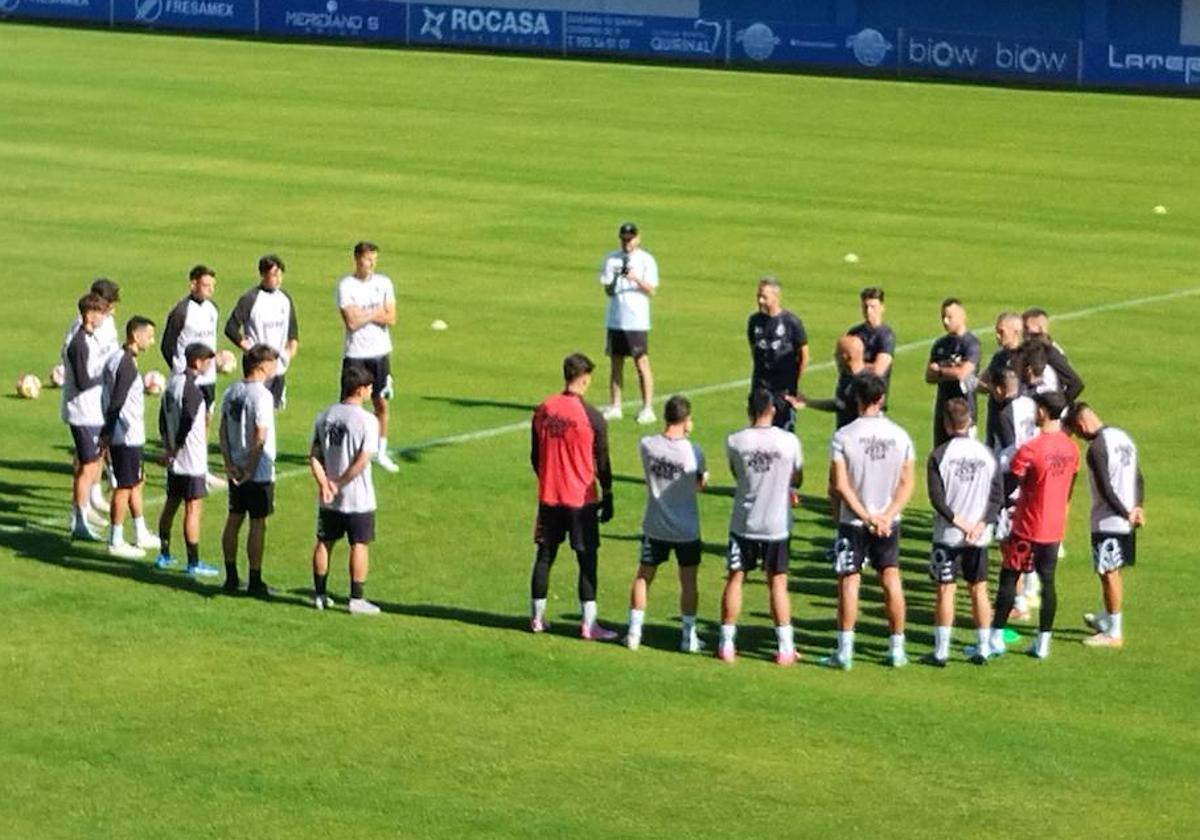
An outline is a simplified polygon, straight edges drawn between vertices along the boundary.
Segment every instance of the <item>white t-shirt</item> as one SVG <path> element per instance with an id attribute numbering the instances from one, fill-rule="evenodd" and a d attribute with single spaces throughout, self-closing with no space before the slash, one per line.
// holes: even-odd
<path id="1" fill-rule="evenodd" d="M 113 315 L 107 314 L 93 333 L 99 355 L 98 362 L 102 366 L 109 356 L 121 349 L 121 342 Z M 76 332 L 82 327 L 82 316 L 77 315 L 64 337 L 63 346 L 64 352 Z"/>
<path id="2" fill-rule="evenodd" d="M 644 536 L 650 539 L 667 542 L 682 543 L 693 542 L 700 539 L 697 497 L 699 482 L 706 469 L 704 454 L 699 447 L 686 438 L 674 439 L 658 434 L 641 439 L 639 449 L 647 487 L 647 500 L 642 527 Z"/>
<path id="3" fill-rule="evenodd" d="M 607 328 L 625 331 L 648 331 L 650 327 L 650 307 L 649 296 L 635 283 L 621 273 L 625 254 L 623 250 L 617 249 L 605 256 L 598 279 L 602 286 L 613 286 L 613 293 L 609 300 L 606 322 Z M 657 264 L 650 253 L 639 248 L 628 254 L 631 271 L 636 274 L 649 286 L 657 288 L 659 284 Z"/>
<path id="4" fill-rule="evenodd" d="M 359 406 L 338 402 L 321 413 L 315 422 L 312 441 L 320 453 L 320 459 L 328 475 L 336 477 L 344 473 L 364 450 L 372 456 L 378 451 L 379 425 L 376 416 Z M 319 505 L 325 509 L 346 513 L 367 513 L 377 509 L 371 471 L 371 464 L 369 459 L 366 468 L 340 490 L 331 503 Z"/>
<path id="5" fill-rule="evenodd" d="M 241 380 L 228 387 L 223 396 L 221 410 L 226 426 L 226 434 L 229 444 L 231 460 L 240 467 L 248 466 L 249 451 L 254 446 L 256 428 L 267 428 L 263 452 L 251 481 L 262 483 L 269 483 L 275 480 L 276 441 L 275 430 L 274 399 L 271 393 L 261 382 Z"/>
<path id="6" fill-rule="evenodd" d="M 794 473 L 801 469 L 803 461 L 800 441 L 795 435 L 777 427 L 750 426 L 729 436 L 727 440 L 727 456 L 737 483 L 730 524 L 730 533 L 751 540 L 778 541 L 788 538 L 792 522 L 790 490 Z"/>
<path id="7" fill-rule="evenodd" d="M 361 280 L 351 274 L 340 279 L 337 289 L 337 303 L 339 310 L 351 305 L 361 307 L 366 313 L 371 314 L 381 309 L 387 304 L 395 302 L 394 286 L 389 277 L 374 272 L 369 278 Z M 358 359 L 377 358 L 388 354 L 393 350 L 388 327 L 374 323 L 367 323 L 355 330 L 346 329 L 343 357 Z"/>
<path id="8" fill-rule="evenodd" d="M 891 504 L 905 464 L 915 459 L 915 452 L 911 438 L 905 430 L 883 415 L 863 416 L 836 431 L 831 441 L 830 452 L 831 460 L 845 463 L 850 483 L 864 507 L 872 514 L 881 513 Z M 847 524 L 862 525 L 848 504 L 841 505 L 840 521 Z"/>

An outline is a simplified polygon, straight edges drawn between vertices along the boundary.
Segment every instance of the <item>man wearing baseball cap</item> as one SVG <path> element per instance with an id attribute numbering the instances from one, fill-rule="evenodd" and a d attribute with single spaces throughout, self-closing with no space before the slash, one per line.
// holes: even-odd
<path id="1" fill-rule="evenodd" d="M 640 233 L 636 223 L 626 222 L 619 227 L 620 247 L 605 256 L 598 278 L 609 300 L 606 319 L 607 333 L 606 350 L 611 359 L 610 404 L 603 412 L 605 419 L 618 420 L 623 416 L 621 401 L 625 357 L 632 357 L 638 375 L 643 406 L 636 417 L 639 424 L 653 424 L 657 419 L 652 407 L 653 391 L 653 378 L 648 355 L 648 333 L 650 329 L 650 297 L 654 295 L 659 284 L 657 264 L 651 254 L 640 247 Z"/>

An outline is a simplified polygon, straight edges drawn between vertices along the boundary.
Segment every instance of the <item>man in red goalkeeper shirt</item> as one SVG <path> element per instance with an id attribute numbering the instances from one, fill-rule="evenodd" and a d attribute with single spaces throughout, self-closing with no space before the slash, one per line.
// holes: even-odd
<path id="1" fill-rule="evenodd" d="M 1080 462 L 1079 453 L 1073 441 L 1061 428 L 1061 418 L 1066 407 L 1065 397 L 1057 391 L 1035 394 L 1040 434 L 1019 447 L 1011 463 L 1010 471 L 1020 484 L 1010 537 L 1002 545 L 1003 558 L 992 624 L 991 655 L 996 656 L 1005 652 L 1003 632 L 1016 595 L 1016 583 L 1020 574 L 1036 571 L 1042 583 L 1038 637 L 1027 653 L 1039 659 L 1049 656 L 1051 633 L 1057 605 L 1055 577 L 1059 546 L 1065 533 L 1068 504 Z"/>
<path id="2" fill-rule="evenodd" d="M 599 537 L 598 522 L 608 522 L 613 516 L 612 475 L 608 449 L 606 420 L 583 399 L 591 383 L 593 363 L 586 355 L 575 353 L 563 360 L 564 391 L 546 399 L 536 410 L 532 421 L 531 462 L 538 479 L 538 511 L 534 537 L 537 549 L 531 580 L 531 630 L 537 634 L 549 628 L 545 615 L 550 571 L 560 544 L 568 537 L 579 564 L 578 591 L 582 614 L 581 635 L 584 639 L 606 641 L 615 639 L 618 634 L 598 624 L 596 598 Z"/>

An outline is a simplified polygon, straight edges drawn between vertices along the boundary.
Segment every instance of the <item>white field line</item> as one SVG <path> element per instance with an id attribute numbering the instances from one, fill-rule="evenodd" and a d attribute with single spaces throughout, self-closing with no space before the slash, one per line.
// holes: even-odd
<path id="1" fill-rule="evenodd" d="M 435 438 L 401 447 L 395 450 L 398 455 L 414 454 L 428 449 L 478 441 L 530 429 L 530 420 L 523 421 Z M 1123 300 L 1053 315 L 1052 321 L 1076 320 L 1105 312 L 1122 310 L 1199 295 L 1200 286 L 1172 292 Z M 690 397 L 745 388 L 749 385 L 749 378 L 735 380 L 678 390 Z M 895 355 L 930 346 L 938 336 L 930 337 L 897 345 Z M 306 467 L 278 471 L 276 482 L 310 474 Z M 809 371 L 827 370 L 833 367 L 832 359 L 808 366 Z M 146 498 L 145 505 L 157 507 L 165 502 L 165 496 Z M 58 519 L 43 519 L 38 524 L 62 526 Z M 623 406 L 632 408 L 640 403 L 635 399 L 624 402 Z M 991 326 L 973 330 L 978 333 L 988 333 Z"/>

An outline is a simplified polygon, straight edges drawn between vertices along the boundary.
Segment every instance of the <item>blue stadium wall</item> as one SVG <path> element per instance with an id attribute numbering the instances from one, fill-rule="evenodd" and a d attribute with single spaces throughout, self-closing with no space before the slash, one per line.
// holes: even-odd
<path id="1" fill-rule="evenodd" d="M 883 78 L 937 78 L 1075 88 L 1122 89 L 1200 95 L 1200 0 L 793 0 L 473 0 L 424 3 L 383 0 L 0 0 L 0 20 L 49 20 L 152 30 L 223 32 L 254 36 L 518 52 L 697 64 L 701 66 L 865 75 Z"/>

